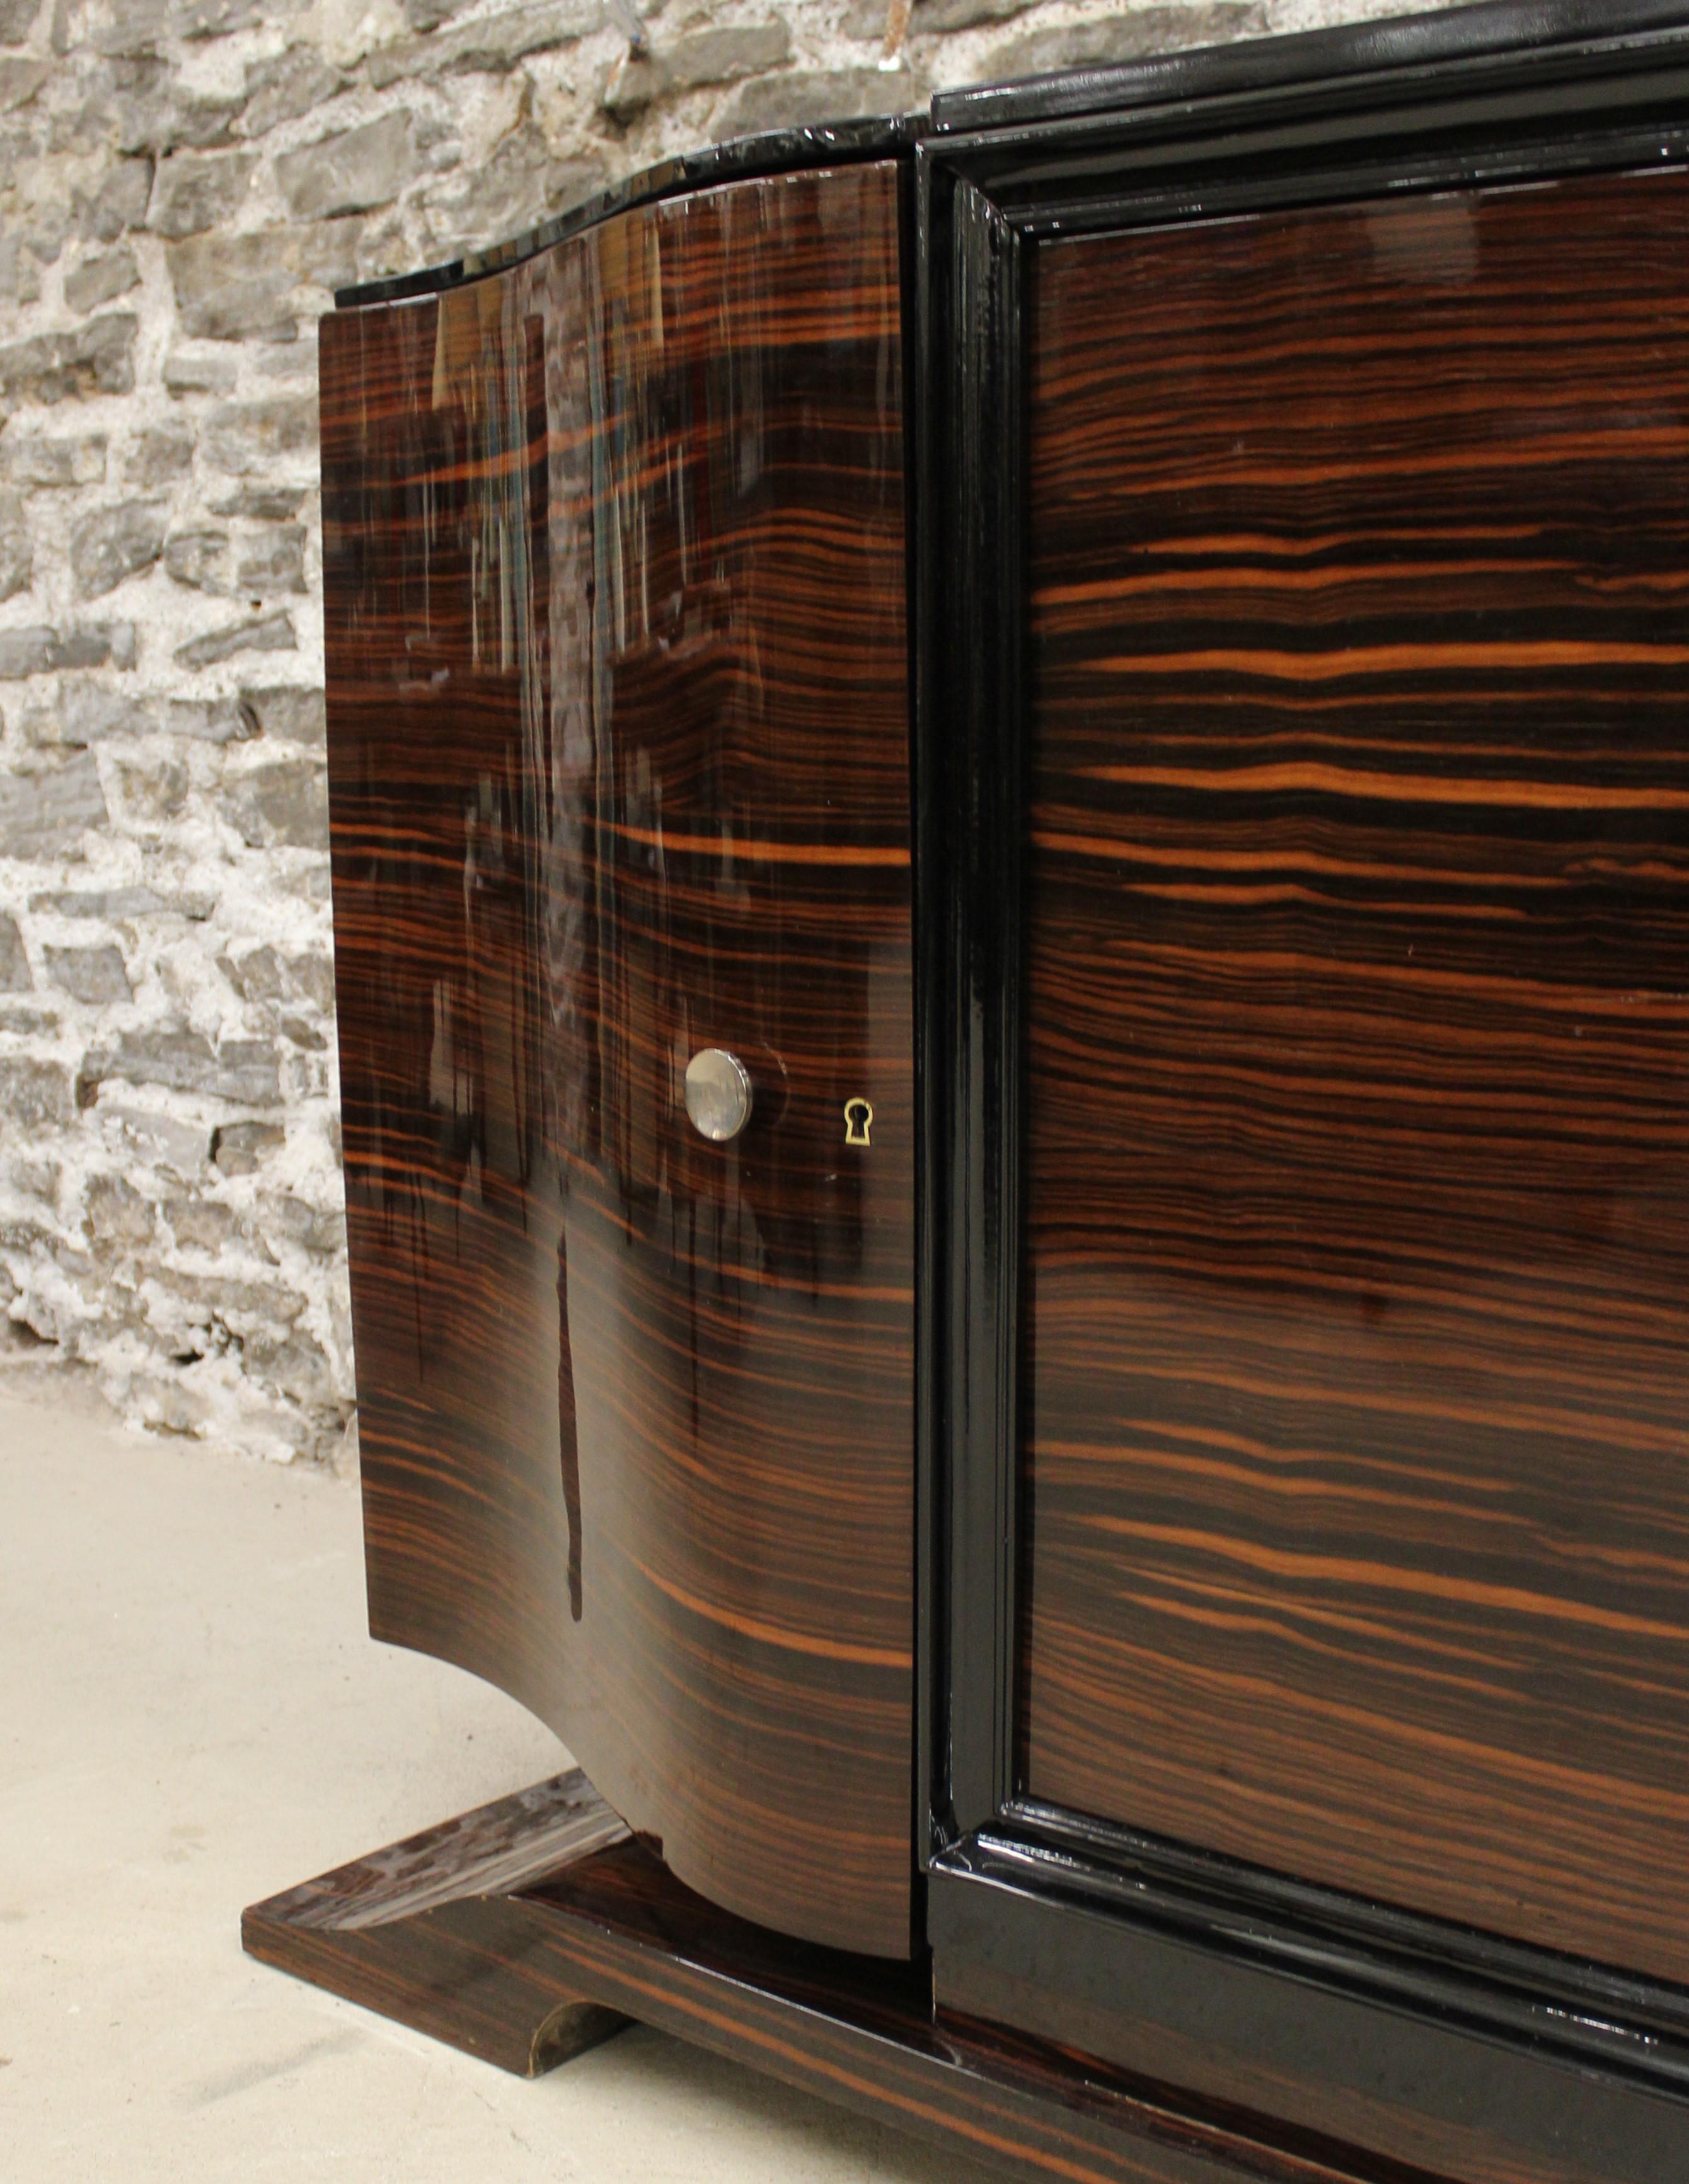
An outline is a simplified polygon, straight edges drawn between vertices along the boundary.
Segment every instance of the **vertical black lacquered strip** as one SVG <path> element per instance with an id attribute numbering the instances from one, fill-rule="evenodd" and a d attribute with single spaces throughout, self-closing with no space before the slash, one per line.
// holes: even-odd
<path id="1" fill-rule="evenodd" d="M 916 148 L 920 404 L 915 421 L 921 489 L 916 530 L 916 707 L 913 727 L 915 986 L 917 997 L 916 1088 L 919 1145 L 917 1284 L 917 1517 L 919 1557 L 917 1690 L 917 1765 L 924 1778 L 924 1797 L 917 1787 L 917 1841 L 923 1866 L 958 1835 L 950 1795 L 950 1447 L 956 1312 L 951 1301 L 959 1124 L 966 1098 L 960 1046 L 962 902 L 953 827 L 959 772 L 952 717 L 948 615 L 952 575 L 940 526 L 949 511 L 950 426 L 953 384 L 948 271 L 956 178 Z"/>
<path id="2" fill-rule="evenodd" d="M 941 1673 L 949 1702 L 938 1727 L 934 1832 L 941 1841 L 989 1821 L 1012 1791 L 1015 1527 L 1017 1451 L 1016 1294 L 1019 1268 L 1022 656 L 1021 322 L 1018 240 L 1001 214 L 969 183 L 956 182 L 930 237 L 929 293 L 945 299 L 933 328 L 933 380 L 929 391 L 937 490 L 928 503 L 947 532 L 943 567 L 933 575 L 925 740 L 940 756 L 942 794 L 929 800 L 923 844 L 938 848 L 934 878 L 947 888 L 931 961 L 949 1023 L 933 1025 L 934 1124 L 945 1169 L 937 1212 L 947 1220 L 940 1272 L 939 1504 L 945 1540 Z"/>
<path id="3" fill-rule="evenodd" d="M 949 1205 L 950 1081 L 954 1062 L 951 950 L 956 898 L 950 863 L 948 744 L 939 713 L 945 678 L 936 666 L 943 556 L 935 511 L 942 508 L 943 464 L 936 442 L 947 414 L 938 327 L 947 316 L 933 277 L 936 230 L 948 219 L 949 177 L 924 159 L 917 145 L 908 174 L 905 235 L 906 448 L 909 468 L 908 522 L 911 681 L 911 756 L 917 1159 L 915 1367 L 916 1516 L 915 1841 L 919 1870 L 950 1836 L 934 1820 L 947 1796 L 947 1704 L 942 1686 L 947 1656 L 941 1625 L 947 1536 L 939 1496 L 948 1470 L 941 1440 L 947 1417 L 944 1362 L 948 1337 L 946 1264 Z"/>

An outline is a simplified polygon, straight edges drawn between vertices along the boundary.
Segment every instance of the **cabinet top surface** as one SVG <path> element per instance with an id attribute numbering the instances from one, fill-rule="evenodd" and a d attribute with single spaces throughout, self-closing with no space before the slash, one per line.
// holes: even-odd
<path id="1" fill-rule="evenodd" d="M 1689 39 L 1689 0 L 1478 0 L 1478 3 L 1400 15 L 1326 30 L 1247 39 L 1120 63 L 939 93 L 928 111 L 805 125 L 708 147 L 660 161 L 511 238 L 436 266 L 347 287 L 336 292 L 338 309 L 362 308 L 434 294 L 509 269 L 585 229 L 639 205 L 699 187 L 864 159 L 909 155 L 920 141 L 1088 120 L 1256 92 L 1419 72 L 1457 64 L 1664 37 Z"/>

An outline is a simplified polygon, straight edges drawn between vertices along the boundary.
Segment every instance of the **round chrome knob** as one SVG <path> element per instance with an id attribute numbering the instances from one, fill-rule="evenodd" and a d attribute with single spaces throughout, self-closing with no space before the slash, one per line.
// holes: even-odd
<path id="1" fill-rule="evenodd" d="M 754 1091 L 749 1073 L 737 1057 L 724 1049 L 711 1047 L 699 1050 L 688 1064 L 684 1078 L 684 1098 L 689 1119 L 702 1136 L 713 1143 L 725 1143 L 739 1134 L 750 1117 Z"/>

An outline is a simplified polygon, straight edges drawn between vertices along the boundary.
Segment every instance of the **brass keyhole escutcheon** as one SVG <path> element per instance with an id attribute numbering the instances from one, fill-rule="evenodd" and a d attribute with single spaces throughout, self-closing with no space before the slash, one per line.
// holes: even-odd
<path id="1" fill-rule="evenodd" d="M 851 1146 L 869 1147 L 874 1111 L 872 1103 L 864 1098 L 856 1097 L 844 1103 L 844 1112 L 846 1126 L 845 1144 Z"/>

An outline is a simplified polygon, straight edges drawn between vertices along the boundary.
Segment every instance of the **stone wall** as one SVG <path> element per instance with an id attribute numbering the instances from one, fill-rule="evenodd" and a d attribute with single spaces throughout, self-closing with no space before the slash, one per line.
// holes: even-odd
<path id="1" fill-rule="evenodd" d="M 1335 0 L 1211 0 L 1129 7 L 1067 0 L 807 0 L 793 6 L 567 0 L 0 0 L 0 1348 L 85 1367 L 133 1422 L 280 1457 L 333 1458 L 353 1413 L 333 1037 L 315 469 L 315 322 L 337 282 L 421 265 L 497 239 L 665 153 L 791 121 L 911 108 L 937 86 L 1396 10 Z"/>

